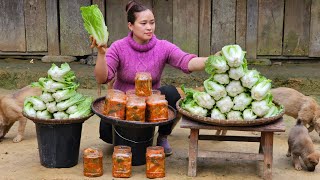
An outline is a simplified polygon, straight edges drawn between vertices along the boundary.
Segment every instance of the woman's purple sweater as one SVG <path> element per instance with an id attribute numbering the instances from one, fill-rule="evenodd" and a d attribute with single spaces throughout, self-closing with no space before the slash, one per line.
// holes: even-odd
<path id="1" fill-rule="evenodd" d="M 130 89 L 134 89 L 135 77 L 136 72 L 147 72 L 151 73 L 153 89 L 158 89 L 160 86 L 160 80 L 165 64 L 169 64 L 174 67 L 181 70 L 186 73 L 190 73 L 188 69 L 188 64 L 190 60 L 196 56 L 196 55 L 183 52 L 182 50 L 175 45 L 165 40 L 160 40 L 154 35 L 147 44 L 141 45 L 135 42 L 132 36 L 132 31 L 128 36 L 120 40 L 116 41 L 112 44 L 108 50 L 106 55 L 106 59 L 108 66 L 108 75 L 107 82 L 111 81 L 116 75 L 116 80 L 114 84 L 114 88 L 121 90 L 125 92 Z"/>

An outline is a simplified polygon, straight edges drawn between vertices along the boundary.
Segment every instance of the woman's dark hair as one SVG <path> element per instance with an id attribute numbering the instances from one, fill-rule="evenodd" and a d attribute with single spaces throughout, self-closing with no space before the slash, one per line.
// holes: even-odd
<path id="1" fill-rule="evenodd" d="M 131 24 L 135 24 L 134 23 L 136 19 L 135 13 L 144 11 L 148 9 L 147 7 L 133 0 L 131 2 L 130 0 L 126 6 L 126 9 L 125 9 L 127 13 L 127 21 L 131 23 Z"/>

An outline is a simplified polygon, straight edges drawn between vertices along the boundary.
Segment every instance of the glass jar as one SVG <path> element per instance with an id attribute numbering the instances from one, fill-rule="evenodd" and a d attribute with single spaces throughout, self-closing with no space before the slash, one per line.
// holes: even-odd
<path id="1" fill-rule="evenodd" d="M 102 151 L 95 148 L 88 148 L 83 151 L 83 162 L 84 172 L 84 176 L 91 177 L 98 177 L 103 175 L 103 155 Z"/>
<path id="2" fill-rule="evenodd" d="M 127 146 L 116 146 L 115 145 L 114 150 L 112 157 L 112 162 L 113 164 L 112 169 L 112 173 L 113 177 L 118 178 L 127 178 L 131 176 L 132 162 L 132 158 L 131 147 Z"/>
<path id="3" fill-rule="evenodd" d="M 105 99 L 104 114 L 104 115 L 112 117 L 118 119 L 125 119 L 125 112 L 126 100 L 127 98 L 124 92 L 123 92 L 119 90 L 111 89 L 107 91 L 107 94 Z"/>
<path id="4" fill-rule="evenodd" d="M 147 98 L 147 109 L 146 114 L 147 118 L 146 121 L 151 122 L 159 122 L 168 120 L 168 101 L 166 100 L 164 95 L 153 95 Z"/>
<path id="5" fill-rule="evenodd" d="M 140 97 L 135 95 L 129 95 L 128 98 L 126 106 L 126 120 L 131 121 L 136 121 L 145 122 L 145 117 L 146 105 L 144 97 Z"/>
<path id="6" fill-rule="evenodd" d="M 149 178 L 161 178 L 165 177 L 165 159 L 164 148 L 161 146 L 153 146 L 147 148 L 146 157 L 146 177 Z"/>
<path id="7" fill-rule="evenodd" d="M 128 96 L 133 95 L 137 95 L 138 96 L 136 93 L 135 89 L 131 89 L 127 91 L 126 92 L 127 97 Z M 160 95 L 161 95 L 161 91 L 159 90 L 152 89 L 151 91 L 151 95 L 155 94 Z"/>
<path id="8" fill-rule="evenodd" d="M 150 73 L 146 72 L 137 72 L 135 78 L 135 89 L 136 95 L 141 96 L 150 96 L 152 93 L 152 77 Z"/>

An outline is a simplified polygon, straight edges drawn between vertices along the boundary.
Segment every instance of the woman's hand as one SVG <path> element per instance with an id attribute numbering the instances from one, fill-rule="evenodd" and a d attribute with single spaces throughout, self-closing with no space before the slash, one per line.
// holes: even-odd
<path id="1" fill-rule="evenodd" d="M 89 36 L 91 43 L 90 48 L 92 48 L 96 47 L 98 51 L 99 55 L 100 54 L 106 55 L 104 54 L 106 53 L 108 48 L 107 45 L 98 45 L 95 38 L 91 35 L 90 34 L 90 38 Z"/>
<path id="2" fill-rule="evenodd" d="M 216 52 L 214 55 L 217 56 L 221 56 L 221 54 L 222 56 L 221 51 Z"/>

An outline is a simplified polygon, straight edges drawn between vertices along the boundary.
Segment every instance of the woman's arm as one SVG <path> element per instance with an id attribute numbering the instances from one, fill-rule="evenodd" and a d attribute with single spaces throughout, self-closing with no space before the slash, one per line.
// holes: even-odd
<path id="1" fill-rule="evenodd" d="M 204 70 L 205 66 L 205 61 L 209 58 L 207 57 L 196 57 L 194 58 L 193 58 L 189 61 L 188 66 L 188 70 L 191 72 L 196 71 L 200 71 Z"/>
<path id="2" fill-rule="evenodd" d="M 196 71 L 200 71 L 204 70 L 205 66 L 205 61 L 209 58 L 207 57 L 196 57 L 192 59 L 191 59 L 188 64 L 188 68 L 190 72 Z M 221 51 L 219 51 L 214 54 L 216 56 L 221 56 Z"/>
<path id="3" fill-rule="evenodd" d="M 108 75 L 108 71 L 106 59 L 105 53 L 100 53 L 98 52 L 96 64 L 94 70 L 95 78 L 98 84 L 102 84 L 106 82 L 107 80 Z"/>
<path id="4" fill-rule="evenodd" d="M 106 53 L 108 49 L 106 45 L 101 46 L 96 44 L 96 40 L 91 36 L 90 35 L 91 42 L 92 40 L 91 48 L 97 47 L 98 52 L 97 57 L 96 64 L 94 70 L 95 77 L 98 84 L 102 84 L 106 82 L 107 80 L 108 75 L 108 71 L 106 57 Z"/>

